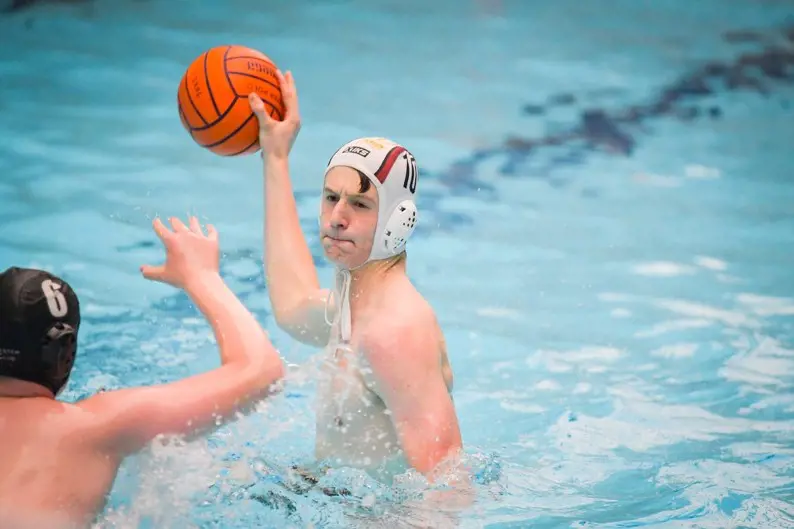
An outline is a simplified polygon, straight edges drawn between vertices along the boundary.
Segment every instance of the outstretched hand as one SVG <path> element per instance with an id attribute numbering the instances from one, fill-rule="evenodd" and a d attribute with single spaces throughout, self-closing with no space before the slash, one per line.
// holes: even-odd
<path id="1" fill-rule="evenodd" d="M 283 121 L 277 120 L 270 116 L 265 104 L 255 92 L 249 93 L 249 103 L 259 122 L 259 142 L 265 156 L 287 159 L 301 126 L 297 92 L 293 76 L 289 71 L 284 75 L 277 69 L 276 74 L 278 78 L 285 108 L 285 115 Z"/>
<path id="2" fill-rule="evenodd" d="M 173 231 L 169 230 L 158 218 L 154 220 L 153 225 L 154 230 L 164 245 L 166 252 L 166 262 L 162 265 L 141 265 L 141 272 L 146 279 L 166 283 L 179 288 L 186 288 L 191 282 L 198 281 L 207 274 L 219 274 L 219 256 L 218 233 L 212 225 L 206 225 L 207 235 L 204 234 L 197 217 L 190 217 L 189 221 L 190 227 L 186 226 L 179 218 L 171 217 L 170 221 Z"/>

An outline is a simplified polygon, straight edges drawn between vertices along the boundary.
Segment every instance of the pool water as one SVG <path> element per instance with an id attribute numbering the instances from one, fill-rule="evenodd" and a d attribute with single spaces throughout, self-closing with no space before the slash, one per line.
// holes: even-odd
<path id="1" fill-rule="evenodd" d="M 124 464 L 101 527 L 746 527 L 794 527 L 794 111 L 794 4 L 788 1 L 719 0 L 587 3 L 564 0 L 552 3 L 488 0 L 291 2 L 278 5 L 242 0 L 213 3 L 121 0 L 117 2 L 43 3 L 0 16 L 0 266 L 39 266 L 64 276 L 81 296 L 85 320 L 76 372 L 63 398 L 75 400 L 98 390 L 172 380 L 219 364 L 209 328 L 183 294 L 140 278 L 138 266 L 161 261 L 162 251 L 149 226 L 154 215 L 197 215 L 219 227 L 224 275 L 293 364 L 307 363 L 316 351 L 295 344 L 274 327 L 261 273 L 262 187 L 259 158 L 222 159 L 197 147 L 181 127 L 176 110 L 176 86 L 187 64 L 211 45 L 238 43 L 258 48 L 296 75 L 304 125 L 293 152 L 292 170 L 302 221 L 320 265 L 315 222 L 323 164 L 339 145 L 359 135 L 389 136 L 411 148 L 420 163 L 420 225 L 409 246 L 409 275 L 434 306 L 444 329 L 456 378 L 455 397 L 469 464 L 476 474 L 474 505 L 459 511 L 442 500 L 421 499 L 422 485 L 411 475 L 388 487 L 347 468 L 328 476 L 329 486 L 348 486 L 353 496 L 296 493 L 285 486 L 288 465 L 310 458 L 313 443 L 312 380 L 298 369 L 284 394 L 263 406 L 261 412 L 190 446 L 159 445 Z M 321 279 L 329 285 L 332 270 L 324 266 Z"/>

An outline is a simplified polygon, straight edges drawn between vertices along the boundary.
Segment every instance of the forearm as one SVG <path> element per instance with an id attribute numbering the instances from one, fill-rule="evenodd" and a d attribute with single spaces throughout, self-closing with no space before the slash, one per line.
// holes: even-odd
<path id="1" fill-rule="evenodd" d="M 103 393 L 82 402 L 83 408 L 95 414 L 97 436 L 102 448 L 116 454 L 127 455 L 140 449 L 157 435 L 166 434 L 186 435 L 190 438 L 216 428 L 224 422 L 250 410 L 254 404 L 269 394 L 274 385 L 284 374 L 284 366 L 278 353 L 257 321 L 227 286 L 216 272 L 210 272 L 193 278 L 183 287 L 211 325 L 218 343 L 222 366 L 175 382 Z"/>
<path id="2" fill-rule="evenodd" d="M 265 351 L 274 351 L 265 332 L 255 318 L 229 288 L 217 273 L 198 278 L 186 286 L 185 290 L 213 328 L 220 352 L 222 364 L 239 363 L 260 363 L 266 358 Z"/>
<path id="3" fill-rule="evenodd" d="M 265 216 L 264 221 L 265 274 L 269 296 L 277 321 L 288 311 L 295 308 L 308 296 L 319 289 L 319 282 L 311 253 L 301 229 L 296 203 L 290 181 L 288 159 L 265 156 L 264 161 Z"/>

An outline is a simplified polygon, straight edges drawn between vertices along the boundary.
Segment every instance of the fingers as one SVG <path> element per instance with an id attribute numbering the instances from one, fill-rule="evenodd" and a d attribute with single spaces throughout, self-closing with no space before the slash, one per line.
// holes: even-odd
<path id="1" fill-rule="evenodd" d="M 277 70 L 276 73 L 280 83 L 282 93 L 282 97 L 285 105 L 286 114 L 285 119 L 290 119 L 295 121 L 299 121 L 300 117 L 297 93 L 293 75 L 291 71 L 287 71 L 286 75 L 282 74 L 280 70 Z"/>
<path id="2" fill-rule="evenodd" d="M 261 99 L 256 92 L 253 91 L 248 94 L 249 103 L 252 109 L 255 113 L 259 113 L 264 112 L 264 103 Z"/>
<path id="3" fill-rule="evenodd" d="M 257 118 L 261 127 L 270 126 L 275 123 L 275 121 L 266 110 L 264 102 L 261 99 L 255 92 L 251 92 L 248 97 L 249 103 L 253 112 Z"/>
<path id="4" fill-rule="evenodd" d="M 285 75 L 277 68 L 276 73 L 279 83 L 285 110 L 284 121 L 290 120 L 296 122 L 300 122 L 297 92 L 292 74 L 289 70 Z M 272 127 L 277 121 L 268 112 L 265 104 L 259 96 L 254 92 L 250 92 L 248 96 L 249 104 L 252 110 L 257 117 L 260 127 Z"/>
<path id="5" fill-rule="evenodd" d="M 218 240 L 218 234 L 216 228 L 211 224 L 207 224 L 206 226 L 208 237 L 210 240 L 214 242 Z"/>
<path id="6" fill-rule="evenodd" d="M 282 94 L 282 98 L 286 99 L 289 91 L 290 93 L 290 87 L 289 82 L 284 74 L 278 69 L 276 69 L 276 75 L 279 82 L 279 86 Z"/>
<path id="7" fill-rule="evenodd" d="M 187 227 L 178 217 L 172 217 L 168 220 L 170 220 L 171 225 L 175 232 L 185 232 L 189 231 Z"/>
<path id="8" fill-rule="evenodd" d="M 200 236 L 205 236 L 199 220 L 196 216 L 189 216 L 189 229 L 178 217 L 170 217 L 169 220 L 174 232 L 170 231 L 162 222 L 159 218 L 154 218 L 153 225 L 154 230 L 159 237 L 164 243 L 176 233 L 184 233 L 191 232 Z M 209 230 L 209 225 L 207 227 Z"/>
<path id="9" fill-rule="evenodd" d="M 159 217 L 154 219 L 153 224 L 153 228 L 155 232 L 164 243 L 172 234 L 168 229 L 162 222 Z"/>
<path id="10" fill-rule="evenodd" d="M 198 219 L 197 217 L 193 216 L 191 216 L 189 220 L 190 230 L 197 235 L 203 236 L 204 235 Z"/>
<path id="11" fill-rule="evenodd" d="M 164 277 L 165 273 L 165 267 L 161 265 L 156 266 L 148 265 L 143 265 L 139 268 L 143 276 L 143 277 L 149 280 L 162 281 Z"/>

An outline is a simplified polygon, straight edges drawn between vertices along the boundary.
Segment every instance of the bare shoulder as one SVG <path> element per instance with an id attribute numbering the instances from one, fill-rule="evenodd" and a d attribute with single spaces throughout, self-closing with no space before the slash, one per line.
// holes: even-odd
<path id="1" fill-rule="evenodd" d="M 127 452 L 118 449 L 117 442 L 124 423 L 129 422 L 129 416 L 140 404 L 141 397 L 149 393 L 157 393 L 153 387 L 143 387 L 139 388 L 127 388 L 109 391 L 101 391 L 74 404 L 76 408 L 80 410 L 82 417 L 86 439 L 95 445 L 97 450 L 110 454 L 123 454 Z"/>
<path id="2" fill-rule="evenodd" d="M 417 356 L 422 356 L 430 360 L 434 360 L 441 351 L 438 345 L 443 344 L 443 336 L 434 310 L 428 301 L 415 289 L 411 288 L 394 288 L 385 292 L 380 304 L 373 313 L 362 335 L 362 342 L 372 351 L 378 351 L 382 354 L 395 354 L 404 358 L 409 355 L 418 360 Z"/>
<path id="3" fill-rule="evenodd" d="M 109 406 L 113 403 L 115 391 L 109 391 L 101 390 L 101 391 L 71 405 L 75 411 L 75 415 L 80 417 L 80 423 L 85 431 L 86 439 L 90 439 L 102 444 L 107 413 Z"/>
<path id="4" fill-rule="evenodd" d="M 20 399 L 20 402 L 13 403 L 0 409 L 0 414 L 10 419 L 9 423 L 15 425 L 13 435 L 4 432 L 5 441 L 16 439 L 25 439 L 28 444 L 41 436 L 41 431 L 46 431 L 46 437 L 49 443 L 63 447 L 76 448 L 92 448 L 94 438 L 93 433 L 95 424 L 90 413 L 86 413 L 78 403 L 74 404 L 50 399 Z"/>
<path id="5" fill-rule="evenodd" d="M 434 309 L 424 296 L 408 281 L 394 284 L 384 291 L 377 309 L 373 315 L 377 322 L 379 327 L 393 331 L 409 329 L 420 332 L 426 330 L 431 331 L 438 326 Z"/>

